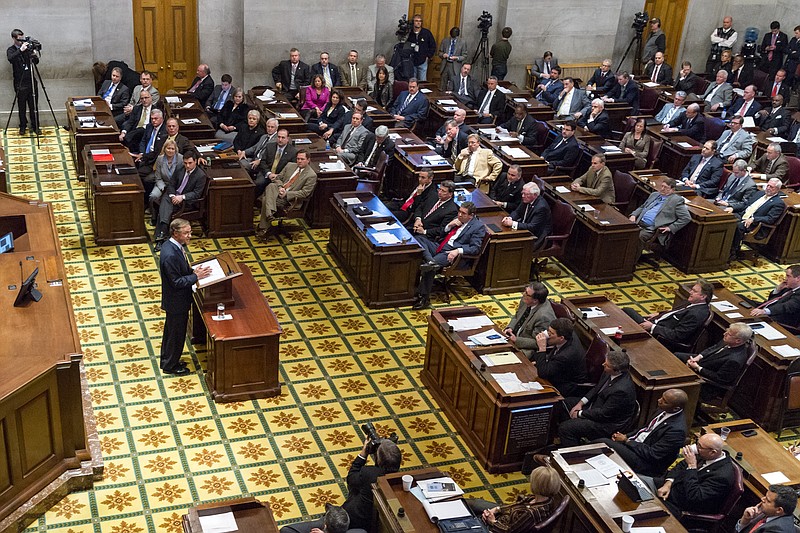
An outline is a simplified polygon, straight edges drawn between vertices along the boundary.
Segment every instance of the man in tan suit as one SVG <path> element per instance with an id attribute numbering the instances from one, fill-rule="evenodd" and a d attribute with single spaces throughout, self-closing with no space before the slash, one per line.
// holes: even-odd
<path id="1" fill-rule="evenodd" d="M 317 180 L 316 174 L 309 166 L 310 159 L 307 150 L 299 150 L 296 155 L 296 163 L 289 163 L 284 168 L 272 181 L 266 188 L 262 198 L 262 208 L 261 217 L 256 231 L 257 237 L 263 239 L 267 233 L 278 207 L 296 206 L 303 200 L 307 198 L 313 193 Z"/>
<path id="2" fill-rule="evenodd" d="M 549 291 L 545 285 L 539 282 L 534 282 L 525 287 L 516 313 L 507 327 L 503 332 L 512 344 L 522 351 L 530 359 L 534 351 L 538 349 L 536 335 L 547 328 L 555 318 L 555 314 L 548 298 Z"/>
<path id="3" fill-rule="evenodd" d="M 590 167 L 587 172 L 572 182 L 571 189 L 574 191 L 598 197 L 604 202 L 610 205 L 615 202 L 615 191 L 611 172 L 606 165 L 606 158 L 604 154 L 596 154 L 592 158 Z"/>
<path id="4" fill-rule="evenodd" d="M 339 67 L 342 86 L 357 86 L 366 92 L 368 84 L 367 81 L 367 69 L 358 64 L 358 52 L 355 50 L 350 50 L 348 57 L 348 62 Z"/>
<path id="5" fill-rule="evenodd" d="M 495 180 L 502 170 L 502 162 L 493 154 L 492 150 L 480 148 L 480 142 L 477 134 L 472 134 L 468 136 L 468 145 L 459 154 L 454 163 L 456 173 L 459 177 L 475 183 L 476 187 L 483 185 L 483 190 L 488 191 L 489 184 Z"/>

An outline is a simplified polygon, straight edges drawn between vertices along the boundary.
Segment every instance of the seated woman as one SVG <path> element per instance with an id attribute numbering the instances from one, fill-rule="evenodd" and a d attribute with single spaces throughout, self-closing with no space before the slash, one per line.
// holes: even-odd
<path id="1" fill-rule="evenodd" d="M 311 132 L 321 134 L 328 130 L 340 118 L 345 114 L 347 110 L 343 103 L 344 101 L 344 95 L 340 90 L 335 89 L 331 92 L 330 101 L 323 110 L 321 116 L 317 119 L 310 117 L 308 122 L 307 129 Z"/>
<path id="2" fill-rule="evenodd" d="M 323 110 L 330 100 L 330 91 L 326 86 L 324 79 L 322 75 L 317 74 L 312 77 L 311 83 L 306 89 L 304 102 L 301 111 L 304 118 L 307 122 L 312 117 L 318 120 L 322 114 Z"/>
<path id="3" fill-rule="evenodd" d="M 244 92 L 242 88 L 236 88 L 233 93 L 232 100 L 226 102 L 218 114 L 219 125 L 214 137 L 224 141 L 233 142 L 237 134 L 238 125 L 246 121 L 249 108 L 248 104 L 244 102 Z"/>
<path id="4" fill-rule="evenodd" d="M 557 502 L 553 499 L 560 492 L 561 482 L 557 471 L 552 466 L 543 466 L 533 470 L 530 476 L 531 495 L 520 496 L 517 503 L 501 506 L 485 500 L 466 498 L 465 502 L 475 514 L 481 513 L 482 520 L 487 524 L 492 533 L 527 533 L 531 527 L 544 521 L 556 510 Z"/>
<path id="5" fill-rule="evenodd" d="M 178 150 L 177 143 L 172 140 L 166 140 L 162 148 L 161 153 L 157 158 L 154 166 L 155 180 L 155 185 L 149 196 L 150 201 L 158 200 L 161 196 L 170 178 L 177 169 L 183 168 L 183 156 Z"/>
<path id="6" fill-rule="evenodd" d="M 256 144 L 265 133 L 265 129 L 261 125 L 261 115 L 259 111 L 252 109 L 247 114 L 247 118 L 246 122 L 240 122 L 237 126 L 237 133 L 233 143 L 234 151 L 238 152 L 240 150 L 244 151 Z"/>
<path id="7" fill-rule="evenodd" d="M 376 74 L 376 80 L 373 91 L 369 94 L 379 105 L 387 109 L 393 99 L 393 88 L 391 83 L 389 83 L 389 78 L 388 71 L 385 66 L 377 67 Z"/>
<path id="8" fill-rule="evenodd" d="M 620 144 L 620 149 L 625 152 L 634 156 L 635 160 L 635 169 L 640 170 L 645 168 L 652 140 L 646 130 L 646 122 L 644 118 L 641 118 L 636 121 L 633 131 L 626 132 Z"/>

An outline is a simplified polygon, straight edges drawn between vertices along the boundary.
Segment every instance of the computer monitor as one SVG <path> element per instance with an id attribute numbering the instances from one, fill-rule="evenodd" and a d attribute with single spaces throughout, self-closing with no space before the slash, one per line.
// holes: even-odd
<path id="1" fill-rule="evenodd" d="M 23 283 L 17 296 L 14 302 L 14 307 L 20 307 L 26 302 L 28 298 L 36 302 L 40 301 L 42 297 L 42 293 L 35 288 L 36 277 L 39 271 L 38 267 L 33 270 L 33 271 Z"/>
<path id="2" fill-rule="evenodd" d="M 8 232 L 0 238 L 0 253 L 10 252 L 14 250 L 14 241 L 13 232 Z"/>

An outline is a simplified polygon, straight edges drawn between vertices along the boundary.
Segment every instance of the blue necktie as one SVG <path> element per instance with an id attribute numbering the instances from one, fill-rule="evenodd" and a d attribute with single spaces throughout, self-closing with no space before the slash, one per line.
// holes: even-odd
<path id="1" fill-rule="evenodd" d="M 449 50 L 449 56 L 453 56 L 454 55 L 455 47 L 455 43 L 456 39 L 451 39 L 451 42 Z"/>
<path id="2" fill-rule="evenodd" d="M 154 128 L 147 146 L 146 153 L 150 153 L 153 149 L 156 137 L 157 130 Z"/>
<path id="3" fill-rule="evenodd" d="M 227 98 L 228 91 L 223 91 L 220 95 L 216 104 L 215 109 L 217 110 L 221 110 L 225 103 Z"/>
<path id="4" fill-rule="evenodd" d="M 114 84 L 110 85 L 103 97 L 105 99 L 107 99 L 112 93 L 114 89 Z"/>

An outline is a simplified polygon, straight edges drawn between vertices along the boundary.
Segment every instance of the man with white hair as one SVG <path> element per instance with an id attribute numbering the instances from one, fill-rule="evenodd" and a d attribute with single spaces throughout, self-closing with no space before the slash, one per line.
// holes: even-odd
<path id="1" fill-rule="evenodd" d="M 683 91 L 677 91 L 674 96 L 674 102 L 666 103 L 655 117 L 653 123 L 665 125 L 669 124 L 673 118 L 679 117 L 686 111 L 686 107 L 684 105 L 687 95 L 687 93 Z M 649 119 L 647 123 L 651 123 Z"/>
<path id="2" fill-rule="evenodd" d="M 754 177 L 768 180 L 772 178 L 783 180 L 786 176 L 788 172 L 788 162 L 785 156 L 782 155 L 782 149 L 780 144 L 776 143 L 769 144 L 765 153 L 754 162 L 753 167 L 753 173 Z"/>
<path id="3" fill-rule="evenodd" d="M 729 177 L 725 185 L 719 192 L 714 200 L 715 204 L 723 207 L 724 211 L 731 213 L 735 210 L 739 211 L 743 211 L 749 201 L 750 197 L 758 191 L 756 184 L 750 176 L 747 167 L 747 162 L 742 159 L 737 159 L 732 166 L 732 173 Z"/>
<path id="4" fill-rule="evenodd" d="M 672 119 L 668 126 L 663 127 L 664 132 L 678 133 L 690 137 L 699 142 L 705 142 L 705 121 L 704 117 L 700 112 L 700 106 L 696 103 L 692 103 L 687 107 L 686 112 L 682 115 Z"/>
<path id="5" fill-rule="evenodd" d="M 508 216 L 501 220 L 501 225 L 517 230 L 529 230 L 537 239 L 534 244 L 535 248 L 543 246 L 545 238 L 552 232 L 552 215 L 547 201 L 541 197 L 541 192 L 537 184 L 533 182 L 527 182 L 522 189 L 522 203 Z"/>
<path id="6" fill-rule="evenodd" d="M 760 223 L 771 225 L 776 223 L 787 206 L 779 194 L 782 184 L 781 179 L 773 178 L 767 182 L 765 190 L 753 195 L 748 203 L 741 212 L 733 211 L 740 219 L 735 234 L 731 250 L 731 261 L 738 256 L 740 248 L 744 235 L 760 227 Z M 756 237 L 767 231 L 767 228 L 761 228 Z"/>
<path id="7" fill-rule="evenodd" d="M 715 82 L 711 83 L 703 94 L 701 99 L 705 100 L 710 111 L 716 111 L 721 107 L 727 107 L 731 104 L 733 96 L 733 87 L 727 82 L 728 76 L 728 72 L 721 68 L 716 74 Z"/>
<path id="8" fill-rule="evenodd" d="M 580 117 L 577 123 L 592 133 L 600 136 L 608 139 L 611 135 L 610 118 L 608 113 L 604 108 L 604 104 L 603 100 L 599 98 L 595 98 L 590 105 L 590 112 Z"/>

